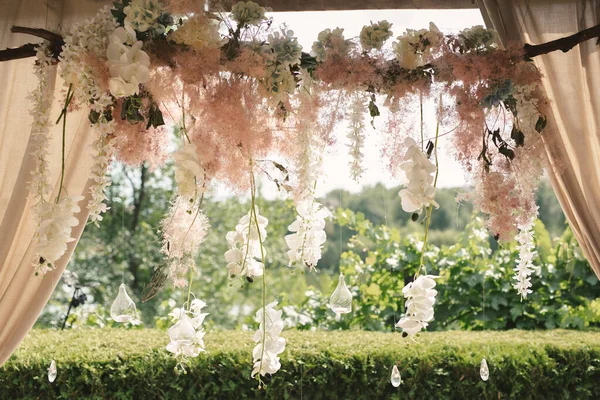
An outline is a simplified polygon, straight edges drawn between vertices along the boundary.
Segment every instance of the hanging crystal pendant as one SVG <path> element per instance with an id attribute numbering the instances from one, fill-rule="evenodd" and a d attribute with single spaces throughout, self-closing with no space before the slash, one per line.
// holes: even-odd
<path id="1" fill-rule="evenodd" d="M 126 322 L 130 322 L 134 320 L 136 316 L 136 307 L 133 301 L 126 292 L 126 288 L 124 284 L 121 284 L 119 288 L 118 294 L 112 305 L 110 310 L 110 314 L 114 321 L 121 323 Z"/>
<path id="2" fill-rule="evenodd" d="M 171 340 L 172 341 L 182 345 L 188 345 L 192 343 L 196 335 L 196 330 L 195 330 L 191 320 L 185 311 L 182 311 L 179 319 L 173 326 L 168 329 L 168 334 Z"/>
<path id="3" fill-rule="evenodd" d="M 396 387 L 396 388 L 400 386 L 402 382 L 401 377 L 401 375 L 396 365 L 394 365 L 392 369 L 391 378 L 391 382 L 392 386 Z"/>
<path id="4" fill-rule="evenodd" d="M 488 381 L 489 377 L 489 370 L 487 362 L 485 358 L 483 358 L 481 362 L 480 369 L 480 375 L 482 380 L 484 381 Z"/>
<path id="5" fill-rule="evenodd" d="M 352 312 L 352 295 L 345 283 L 344 275 L 340 273 L 338 280 L 338 284 L 336 288 L 330 298 L 330 302 L 329 307 L 337 314 L 346 314 Z"/>
<path id="6" fill-rule="evenodd" d="M 56 364 L 55 360 L 52 360 L 49 368 L 48 369 L 48 379 L 50 383 L 54 382 L 57 376 L 57 371 Z"/>

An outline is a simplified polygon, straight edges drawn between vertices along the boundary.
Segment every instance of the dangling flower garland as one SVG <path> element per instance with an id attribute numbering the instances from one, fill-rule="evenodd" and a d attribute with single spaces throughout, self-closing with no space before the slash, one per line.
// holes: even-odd
<path id="1" fill-rule="evenodd" d="M 195 358 L 201 353 L 206 352 L 204 341 L 205 332 L 202 326 L 204 320 L 208 313 L 202 313 L 202 309 L 207 305 L 204 301 L 197 299 L 193 299 L 190 303 L 188 298 L 188 307 L 174 308 L 169 314 L 172 318 L 173 325 L 168 329 L 168 333 L 170 341 L 166 346 L 166 350 L 173 353 L 178 362 L 175 369 L 186 374 L 185 366 L 189 363 L 189 358 Z"/>
<path id="2" fill-rule="evenodd" d="M 364 155 L 363 151 L 365 136 L 365 127 L 364 116 L 366 108 L 364 100 L 360 95 L 356 95 L 353 100 L 350 106 L 349 125 L 349 131 L 347 137 L 351 142 L 348 146 L 351 159 L 349 166 L 350 166 L 350 173 L 355 182 L 358 182 L 360 178 L 365 172 L 363 164 Z"/>
<path id="3" fill-rule="evenodd" d="M 530 276 L 535 272 L 533 263 L 533 259 L 536 255 L 534 239 L 534 232 L 535 220 L 532 219 L 519 226 L 519 232 L 516 238 L 518 244 L 519 258 L 517 261 L 517 266 L 515 269 L 515 276 L 514 278 L 517 282 L 513 284 L 513 286 L 521 297 L 522 300 L 526 298 L 528 294 L 532 293 L 531 287 L 532 285 Z"/>

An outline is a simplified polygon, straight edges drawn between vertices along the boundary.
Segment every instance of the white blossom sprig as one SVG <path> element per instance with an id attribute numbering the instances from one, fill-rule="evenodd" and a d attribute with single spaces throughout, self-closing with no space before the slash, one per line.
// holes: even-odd
<path id="1" fill-rule="evenodd" d="M 536 271 L 533 263 L 533 259 L 536 255 L 534 239 L 534 233 L 535 219 L 531 218 L 530 220 L 518 226 L 519 232 L 516 237 L 518 245 L 519 257 L 515 270 L 515 274 L 514 278 L 516 281 L 513 286 L 521 297 L 522 300 L 526 298 L 528 294 L 532 293 L 531 286 L 531 275 Z"/>
<path id="2" fill-rule="evenodd" d="M 49 133 L 51 105 L 53 97 L 52 85 L 50 83 L 50 70 L 52 62 L 49 46 L 49 42 L 45 42 L 38 46 L 36 54 L 36 62 L 34 66 L 34 72 L 38 81 L 38 86 L 30 93 L 29 98 L 32 104 L 29 113 L 33 118 L 31 133 L 32 148 L 31 155 L 35 162 L 35 165 L 32 171 L 29 189 L 32 194 L 34 202 L 34 209 L 46 201 L 51 189 L 49 182 L 49 156 L 50 140 Z"/>
<path id="3" fill-rule="evenodd" d="M 172 318 L 173 325 L 168 329 L 168 333 L 170 341 L 166 346 L 166 350 L 173 354 L 178 361 L 176 368 L 185 373 L 185 365 L 189 363 L 189 358 L 195 358 L 201 353 L 206 352 L 204 341 L 205 332 L 202 325 L 208 313 L 202 313 L 202 309 L 207 305 L 204 301 L 197 299 L 193 299 L 189 304 L 188 310 L 184 307 L 178 308 L 174 308 L 169 314 Z"/>
<path id="4" fill-rule="evenodd" d="M 287 228 L 294 233 L 285 236 L 286 243 L 290 250 L 287 252 L 289 260 L 289 266 L 291 267 L 301 263 L 311 270 L 315 269 L 318 262 L 321 258 L 322 254 L 322 247 L 326 240 L 325 226 L 326 220 L 332 216 L 331 212 L 323 205 L 317 202 L 313 199 L 304 200 L 297 203 L 296 208 L 298 214 L 296 220 Z"/>
<path id="5" fill-rule="evenodd" d="M 434 288 L 436 284 L 434 279 L 439 277 L 430 275 L 420 275 L 413 281 L 404 286 L 402 290 L 403 294 L 406 299 L 406 314 L 395 324 L 396 328 L 401 328 L 405 334 L 412 338 L 423 329 L 427 327 L 429 322 L 434 319 L 434 310 L 433 305 L 435 304 L 437 292 Z"/>
<path id="6" fill-rule="evenodd" d="M 83 199 L 83 196 L 66 196 L 56 202 L 50 201 L 39 204 L 36 208 L 36 216 L 39 221 L 35 235 L 36 249 L 34 264 L 36 268 L 36 274 L 44 274 L 56 268 L 55 263 L 64 255 L 67 250 L 67 244 L 75 239 L 71 237 L 72 228 L 78 225 L 79 221 L 74 215 L 81 211 L 77 203 Z"/>
<path id="7" fill-rule="evenodd" d="M 431 162 L 427 156 L 419 147 L 413 139 L 408 138 L 404 141 L 407 148 L 404 158 L 404 162 L 400 165 L 400 169 L 404 171 L 408 181 L 405 188 L 398 193 L 402 200 L 402 209 L 407 212 L 420 214 L 424 208 L 432 205 L 437 208 L 438 205 L 434 198 L 435 194 L 434 175 L 437 170 L 436 165 Z"/>
<path id="8" fill-rule="evenodd" d="M 253 340 L 257 343 L 253 350 L 253 370 L 250 377 L 255 377 L 256 375 L 263 376 L 276 373 L 281 367 L 279 355 L 285 350 L 286 342 L 285 338 L 279 337 L 285 325 L 282 319 L 282 310 L 276 310 L 277 301 L 275 301 L 258 310 L 255 317 L 255 321 L 259 323 L 259 328 L 253 336 Z"/>
<path id="9" fill-rule="evenodd" d="M 227 265 L 230 278 L 244 274 L 250 281 L 256 276 L 262 276 L 264 272 L 264 266 L 263 262 L 265 251 L 263 243 L 267 235 L 266 227 L 268 224 L 268 219 L 260 215 L 257 205 L 240 219 L 234 230 L 227 233 L 226 238 L 230 248 L 224 255 Z"/>
<path id="10" fill-rule="evenodd" d="M 364 51 L 369 51 L 373 49 L 380 50 L 385 42 L 392 36 L 391 28 L 392 24 L 385 20 L 376 23 L 372 23 L 363 27 L 360 33 L 360 43 Z"/>
<path id="11" fill-rule="evenodd" d="M 351 104 L 349 112 L 349 129 L 347 137 L 350 141 L 350 144 L 348 144 L 349 152 L 351 159 L 349 166 L 351 175 L 354 181 L 358 182 L 360 178 L 364 173 L 365 169 L 363 165 L 364 159 L 363 149 L 365 138 L 365 120 L 364 116 L 366 108 L 364 99 L 360 95 L 356 95 Z"/>

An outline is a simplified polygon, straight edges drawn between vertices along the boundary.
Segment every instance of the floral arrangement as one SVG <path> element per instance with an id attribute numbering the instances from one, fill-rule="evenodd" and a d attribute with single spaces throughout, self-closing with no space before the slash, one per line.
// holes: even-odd
<path id="1" fill-rule="evenodd" d="M 356 38 L 346 38 L 342 29 L 325 29 L 306 54 L 290 30 L 273 28 L 264 8 L 249 0 L 235 4 L 230 13 L 205 11 L 197 2 L 186 0 L 121 0 L 101 10 L 95 17 L 70 29 L 57 62 L 67 89 L 60 120 L 65 128 L 70 110 L 86 106 L 95 133 L 93 179 L 88 205 L 91 221 L 98 223 L 106 209 L 104 192 L 110 183 L 107 172 L 113 159 L 130 165 L 145 162 L 158 167 L 171 157 L 175 163 L 178 194 L 162 224 L 163 251 L 168 261 L 168 276 L 176 287 L 191 285 L 195 256 L 209 230 L 209 221 L 202 212 L 202 199 L 214 182 L 222 182 L 237 192 L 250 192 L 253 206 L 226 238 L 231 247 L 223 257 L 231 279 L 262 280 L 263 306 L 257 313 L 253 376 L 275 373 L 280 368 L 279 355 L 284 349 L 281 315 L 266 298 L 266 228 L 268 223 L 255 205 L 255 175 L 265 173 L 267 163 L 286 176 L 275 184 L 293 196 L 298 215 L 286 237 L 290 265 L 316 269 L 325 239 L 324 224 L 332 214 L 314 198 L 325 148 L 334 142 L 332 130 L 348 121 L 349 174 L 358 181 L 364 172 L 362 148 L 367 130 L 364 117 L 380 118 L 380 106 L 390 110 L 382 133 L 387 143 L 382 152 L 394 177 L 404 172 L 409 183 L 399 194 L 405 211 L 425 223 L 428 230 L 435 202 L 438 166 L 437 145 L 441 127 L 450 127 L 455 155 L 470 176 L 474 189 L 470 199 L 487 217 L 487 225 L 497 240 L 510 240 L 517 235 L 523 254 L 516 269 L 518 293 L 526 298 L 531 272 L 531 224 L 537 213 L 533 196 L 543 167 L 547 100 L 540 89 L 540 73 L 519 48 L 498 49 L 494 32 L 477 26 L 453 35 L 443 34 L 432 22 L 428 29 L 406 31 L 385 48 L 393 35 L 391 23 L 383 20 L 363 27 Z M 50 93 L 46 72 L 53 60 L 46 44 L 38 48 L 36 71 L 40 85 L 32 94 L 34 178 L 31 183 L 38 219 L 38 254 L 34 263 L 38 271 L 45 274 L 65 251 L 80 197 L 49 199 L 47 142 Z M 433 319 L 434 277 L 419 273 L 403 290 L 408 312 L 396 325 L 412 337 Z M 178 356 L 193 357 L 203 350 L 201 323 L 203 303 L 194 300 L 188 309 L 175 309 L 168 350 Z M 421 112 L 425 101 L 437 101 L 437 124 L 435 139 L 426 138 Z M 179 149 L 169 155 L 169 125 L 174 126 Z M 185 332 L 185 346 L 177 340 Z"/>

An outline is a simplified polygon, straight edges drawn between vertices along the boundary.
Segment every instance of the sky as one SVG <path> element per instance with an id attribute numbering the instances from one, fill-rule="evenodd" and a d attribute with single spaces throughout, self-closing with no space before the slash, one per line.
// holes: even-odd
<path id="1" fill-rule="evenodd" d="M 463 9 L 461 10 L 387 10 L 284 12 L 270 13 L 274 20 L 273 28 L 285 23 L 292 30 L 305 51 L 309 52 L 320 31 L 325 29 L 344 28 L 344 34 L 347 39 L 357 37 L 364 25 L 384 19 L 392 23 L 394 38 L 403 34 L 407 28 L 414 29 L 428 28 L 430 22 L 434 22 L 440 30 L 446 33 L 456 33 L 463 29 L 476 25 L 484 25 L 479 9 Z M 322 196 L 332 190 L 341 188 L 357 193 L 365 186 L 373 185 L 380 182 L 389 187 L 401 185 L 403 180 L 392 179 L 380 154 L 382 143 L 378 136 L 378 129 L 373 129 L 368 122 L 367 135 L 364 151 L 364 164 L 367 171 L 358 184 L 349 176 L 347 166 L 350 160 L 347 153 L 346 124 L 341 124 L 334 134 L 336 138 L 336 145 L 326 153 L 323 167 L 324 173 L 322 179 L 317 186 L 317 195 Z M 448 155 L 450 141 L 448 136 L 440 138 L 440 171 L 438 181 L 439 187 L 455 187 L 465 185 L 465 177 L 460 165 Z M 274 185 L 264 184 L 261 193 L 267 197 L 277 197 Z M 425 137 L 435 136 L 435 121 L 430 121 Z M 374 127 L 379 128 L 385 121 L 385 114 L 376 119 Z M 426 109 L 426 117 L 434 112 Z M 386 45 L 391 46 L 391 38 Z"/>

